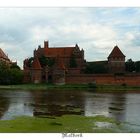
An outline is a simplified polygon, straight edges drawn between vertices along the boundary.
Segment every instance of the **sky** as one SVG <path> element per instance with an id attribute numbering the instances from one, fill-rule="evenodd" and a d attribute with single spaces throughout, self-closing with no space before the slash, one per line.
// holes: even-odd
<path id="1" fill-rule="evenodd" d="M 140 60 L 139 54 L 140 50 L 140 8 L 105 8 L 101 7 L 91 8 L 79 8 L 81 7 L 73 8 L 58 8 L 0 8 L 0 47 L 8 56 L 12 61 L 17 61 L 18 65 L 22 68 L 24 59 L 33 56 L 33 50 L 40 45 L 43 47 L 44 40 L 48 40 L 50 47 L 67 47 L 73 46 L 77 43 L 81 49 L 83 48 L 85 52 L 85 59 L 88 61 L 95 61 L 106 60 L 115 45 L 117 45 L 122 51 L 126 57 L 126 60 L 130 58 L 135 61 Z"/>

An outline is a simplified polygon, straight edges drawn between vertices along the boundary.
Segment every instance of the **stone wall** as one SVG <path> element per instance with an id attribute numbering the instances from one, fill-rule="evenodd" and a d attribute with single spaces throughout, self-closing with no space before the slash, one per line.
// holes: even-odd
<path id="1" fill-rule="evenodd" d="M 68 84 L 81 84 L 92 83 L 96 82 L 98 84 L 111 84 L 120 85 L 124 84 L 129 85 L 133 85 L 140 86 L 140 74 L 128 74 L 122 75 L 106 74 L 72 74 L 74 75 L 70 74 L 67 74 L 66 76 L 65 83 Z"/>

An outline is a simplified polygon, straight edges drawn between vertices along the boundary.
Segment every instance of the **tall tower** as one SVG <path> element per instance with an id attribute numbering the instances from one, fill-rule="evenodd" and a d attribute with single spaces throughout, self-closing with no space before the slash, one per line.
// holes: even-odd
<path id="1" fill-rule="evenodd" d="M 125 71 L 125 56 L 119 48 L 118 46 L 115 46 L 110 54 L 109 53 L 108 59 L 108 63 L 109 73 L 124 73 Z"/>

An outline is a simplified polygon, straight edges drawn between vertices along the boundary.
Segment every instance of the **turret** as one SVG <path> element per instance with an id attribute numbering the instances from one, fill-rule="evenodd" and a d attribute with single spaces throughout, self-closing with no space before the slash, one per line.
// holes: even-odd
<path id="1" fill-rule="evenodd" d="M 109 72 L 112 73 L 121 73 L 125 72 L 125 56 L 119 48 L 118 46 L 115 46 L 110 54 L 109 53 L 108 60 L 108 64 Z"/>
<path id="2" fill-rule="evenodd" d="M 37 55 L 36 52 L 36 48 L 34 51 L 34 57 L 38 56 Z"/>
<path id="3" fill-rule="evenodd" d="M 44 48 L 48 48 L 49 46 L 49 41 L 44 41 Z"/>

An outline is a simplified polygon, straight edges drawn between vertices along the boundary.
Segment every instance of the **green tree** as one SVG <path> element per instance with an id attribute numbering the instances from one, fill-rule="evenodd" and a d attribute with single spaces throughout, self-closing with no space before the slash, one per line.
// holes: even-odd
<path id="1" fill-rule="evenodd" d="M 88 74 L 95 74 L 93 73 L 98 74 L 103 73 L 107 73 L 107 69 L 106 64 L 107 66 L 106 62 L 98 62 L 100 63 L 92 62 L 88 62 L 87 64 L 84 72 Z"/>
<path id="2" fill-rule="evenodd" d="M 28 67 L 30 67 L 32 66 L 33 59 L 35 58 L 31 57 L 30 57 L 28 61 L 28 65 L 27 63 Z"/>
<path id="3" fill-rule="evenodd" d="M 0 61 L 0 84 L 5 84 L 9 83 L 9 77 L 8 79 L 9 75 L 9 66 L 4 63 L 5 62 Z"/>
<path id="4" fill-rule="evenodd" d="M 125 68 L 127 72 L 132 72 L 136 71 L 135 63 L 132 59 L 128 59 L 125 64 Z"/>
<path id="5" fill-rule="evenodd" d="M 136 72 L 140 72 L 140 61 L 136 61 L 138 62 L 135 62 Z"/>
<path id="6" fill-rule="evenodd" d="M 39 59 L 39 61 L 42 67 L 43 67 L 47 66 L 47 59 L 43 54 Z"/>
<path id="7" fill-rule="evenodd" d="M 19 69 L 19 66 L 16 67 L 15 65 L 14 68 L 11 64 L 12 67 L 11 67 L 5 63 L 4 62 L 0 62 L 0 84 L 5 85 L 14 84 L 18 84 L 22 83 L 23 79 L 23 71 Z"/>
<path id="8" fill-rule="evenodd" d="M 14 69 L 19 69 L 20 71 L 20 68 L 17 64 L 13 63 L 10 67 L 11 69 L 16 68 Z"/>
<path id="9" fill-rule="evenodd" d="M 72 55 L 70 59 L 70 68 L 76 68 L 77 66 L 77 64 L 76 59 L 74 55 Z"/>
<path id="10" fill-rule="evenodd" d="M 39 58 L 39 61 L 42 67 L 48 66 L 51 67 L 55 64 L 55 59 L 54 58 L 50 58 L 46 57 L 43 55 Z"/>
<path id="11" fill-rule="evenodd" d="M 10 84 L 21 84 L 23 80 L 23 72 L 20 70 L 16 68 L 12 68 L 14 69 L 10 69 L 9 74 L 9 78 Z"/>

